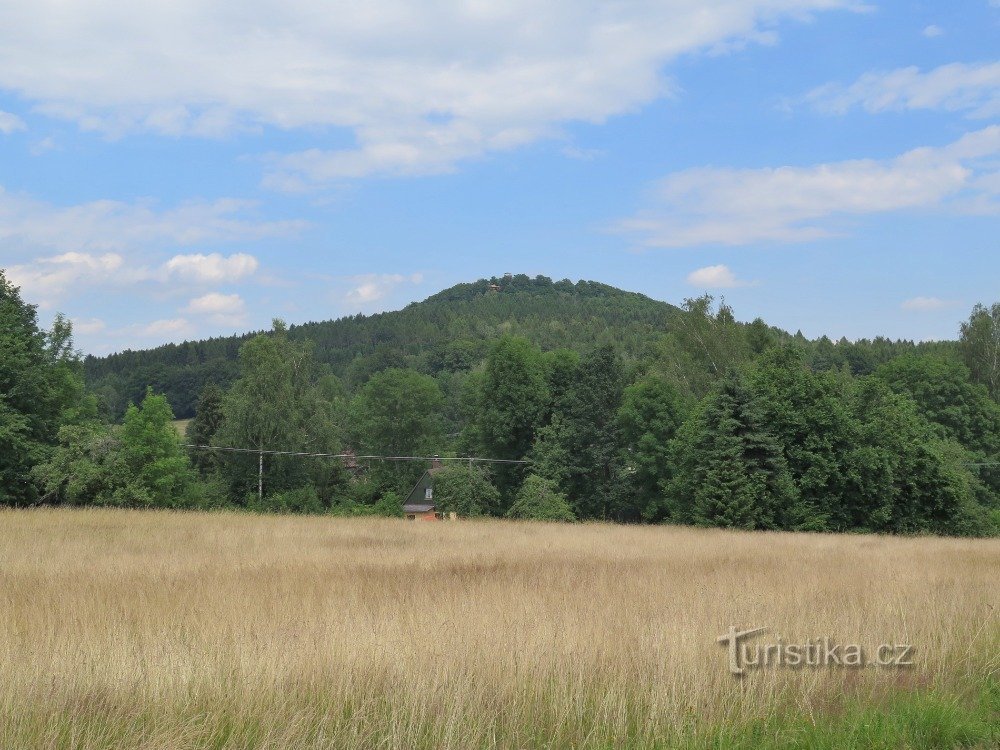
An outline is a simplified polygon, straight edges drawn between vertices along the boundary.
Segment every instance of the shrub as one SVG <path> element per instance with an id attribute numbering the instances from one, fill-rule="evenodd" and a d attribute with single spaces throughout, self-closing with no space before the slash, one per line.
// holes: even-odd
<path id="1" fill-rule="evenodd" d="M 514 503 L 506 514 L 510 518 L 547 521 L 575 521 L 576 517 L 565 496 L 556 490 L 554 483 L 535 474 L 531 474 L 525 480 L 517 495 Z"/>

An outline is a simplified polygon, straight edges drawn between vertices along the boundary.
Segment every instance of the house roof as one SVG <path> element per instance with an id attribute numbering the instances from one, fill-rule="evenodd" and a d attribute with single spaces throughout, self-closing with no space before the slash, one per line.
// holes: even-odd
<path id="1" fill-rule="evenodd" d="M 405 504 L 403 507 L 403 513 L 422 513 L 432 511 L 437 507 L 433 504 Z"/>

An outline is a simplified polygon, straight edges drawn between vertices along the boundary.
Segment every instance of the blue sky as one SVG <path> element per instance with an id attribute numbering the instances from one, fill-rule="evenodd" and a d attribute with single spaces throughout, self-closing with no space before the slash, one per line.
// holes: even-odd
<path id="1" fill-rule="evenodd" d="M 59 310 L 74 319 L 79 347 L 95 354 L 266 327 L 276 315 L 293 323 L 394 309 L 456 283 L 508 272 L 600 281 L 675 303 L 706 291 L 725 297 L 742 320 L 757 318 L 809 336 L 952 338 L 974 303 L 1000 300 L 1000 0 L 941 2 L 807 0 L 509 1 L 231 2 L 94 0 L 76 5 L 53 0 L 13 0 L 0 6 L 0 264 L 47 321 Z"/>

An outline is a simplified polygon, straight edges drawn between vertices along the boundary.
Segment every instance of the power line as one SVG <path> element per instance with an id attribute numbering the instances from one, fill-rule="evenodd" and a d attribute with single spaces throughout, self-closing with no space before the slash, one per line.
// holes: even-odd
<path id="1" fill-rule="evenodd" d="M 313 452 L 264 450 L 249 448 L 226 447 L 189 444 L 182 444 L 183 447 L 204 450 L 271 455 L 301 457 L 315 457 L 364 460 L 401 461 L 448 461 L 490 463 L 505 464 L 524 464 L 531 462 L 527 460 L 500 459 L 475 457 L 406 456 L 365 455 L 345 454 L 336 454 Z"/>
<path id="2" fill-rule="evenodd" d="M 316 452 L 262 450 L 251 448 L 244 448 L 187 444 L 182 444 L 183 447 L 204 450 L 258 454 L 300 457 L 312 457 L 367 460 L 398 461 L 450 461 L 507 464 L 522 464 L 531 463 L 531 460 L 521 460 L 472 457 L 411 456 L 357 455 L 349 453 L 335 454 Z M 1000 466 L 1000 462 L 969 462 L 960 465 L 972 467 L 991 467 Z"/>

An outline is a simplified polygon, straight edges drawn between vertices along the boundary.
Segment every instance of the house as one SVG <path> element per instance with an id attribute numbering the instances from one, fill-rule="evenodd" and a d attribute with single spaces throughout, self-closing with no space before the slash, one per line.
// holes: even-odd
<path id="1" fill-rule="evenodd" d="M 418 520 L 433 521 L 440 520 L 440 514 L 436 512 L 436 507 L 434 504 L 418 503 L 408 503 L 403 505 L 403 515 L 408 520 Z"/>
<path id="2" fill-rule="evenodd" d="M 407 496 L 403 505 L 403 517 L 409 520 L 441 520 L 445 519 L 445 514 L 437 511 L 437 507 L 434 501 L 433 490 L 433 477 L 442 467 L 442 462 L 435 457 L 432 461 L 431 468 L 424 473 Z M 450 513 L 447 518 L 454 520 L 456 514 Z"/>

